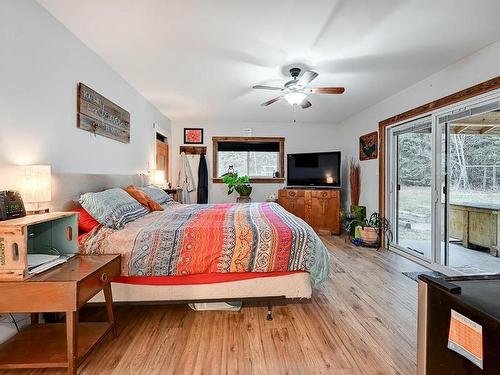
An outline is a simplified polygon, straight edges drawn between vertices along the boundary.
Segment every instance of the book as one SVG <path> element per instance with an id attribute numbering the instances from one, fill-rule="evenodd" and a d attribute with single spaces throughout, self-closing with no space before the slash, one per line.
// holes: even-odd
<path id="1" fill-rule="evenodd" d="M 36 274 L 40 273 L 65 262 L 69 259 L 67 256 L 60 255 L 40 254 L 27 254 L 28 262 L 28 274 Z"/>

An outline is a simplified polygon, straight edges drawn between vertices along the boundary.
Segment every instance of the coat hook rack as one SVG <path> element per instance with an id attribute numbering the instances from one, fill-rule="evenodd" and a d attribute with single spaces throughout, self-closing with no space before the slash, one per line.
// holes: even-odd
<path id="1" fill-rule="evenodd" d="M 207 147 L 205 146 L 180 146 L 180 153 L 184 152 L 187 155 L 195 155 L 206 154 L 207 150 Z"/>

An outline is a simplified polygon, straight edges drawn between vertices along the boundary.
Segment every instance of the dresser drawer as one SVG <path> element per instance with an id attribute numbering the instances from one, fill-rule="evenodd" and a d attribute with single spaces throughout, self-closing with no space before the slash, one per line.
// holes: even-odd
<path id="1" fill-rule="evenodd" d="M 312 198 L 338 198 L 339 196 L 339 191 L 337 190 L 312 190 L 311 192 Z"/>
<path id="2" fill-rule="evenodd" d="M 78 306 L 80 307 L 101 290 L 104 286 L 109 284 L 114 278 L 120 275 L 120 258 L 118 257 L 108 264 L 100 269 L 96 272 L 80 282 L 78 285 Z"/>
<path id="3" fill-rule="evenodd" d="M 279 192 L 279 197 L 284 198 L 299 198 L 299 197 L 303 198 L 305 195 L 305 190 L 297 190 L 285 189 L 281 189 Z"/>

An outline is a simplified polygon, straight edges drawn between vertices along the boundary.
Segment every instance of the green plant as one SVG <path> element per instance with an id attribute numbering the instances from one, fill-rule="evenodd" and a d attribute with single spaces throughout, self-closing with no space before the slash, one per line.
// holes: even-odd
<path id="1" fill-rule="evenodd" d="M 386 241 L 385 242 L 387 249 L 389 245 L 393 238 L 393 234 L 392 234 L 390 222 L 386 218 L 382 217 L 377 213 L 372 213 L 369 218 L 365 218 L 361 220 L 355 219 L 348 223 L 348 227 L 347 229 L 349 233 L 354 227 L 359 226 L 363 228 L 367 227 L 374 228 L 378 229 L 379 240 L 381 235 L 385 236 Z"/>
<path id="2" fill-rule="evenodd" d="M 351 211 L 341 211 L 341 218 L 343 227 L 345 231 L 349 233 L 349 235 L 354 236 L 355 230 L 355 225 L 351 226 L 351 222 L 356 221 L 356 225 L 362 222 L 362 220 L 366 218 L 366 206 L 351 206 Z"/>
<path id="3" fill-rule="evenodd" d="M 241 195 L 250 195 L 252 188 L 249 182 L 249 177 L 245 175 L 246 176 L 238 176 L 237 172 L 233 172 L 235 173 L 225 175 L 223 178 L 223 182 L 228 186 L 228 195 L 229 195 L 236 191 Z"/>

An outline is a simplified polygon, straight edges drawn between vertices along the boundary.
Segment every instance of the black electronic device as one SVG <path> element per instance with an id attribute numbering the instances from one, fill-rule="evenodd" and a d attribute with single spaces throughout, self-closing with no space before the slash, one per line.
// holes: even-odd
<path id="1" fill-rule="evenodd" d="M 8 220 L 26 216 L 26 213 L 23 201 L 19 192 L 15 191 L 0 191 L 0 221 Z"/>
<path id="2" fill-rule="evenodd" d="M 297 187 L 326 187 L 339 188 L 341 185 L 341 152 L 321 152 L 313 153 L 291 154 L 287 154 L 287 185 Z"/>

